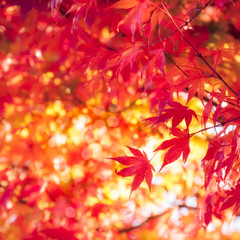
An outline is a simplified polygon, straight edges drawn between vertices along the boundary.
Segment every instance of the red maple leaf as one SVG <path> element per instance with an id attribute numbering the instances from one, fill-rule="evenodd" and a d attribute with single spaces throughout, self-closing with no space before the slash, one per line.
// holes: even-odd
<path id="1" fill-rule="evenodd" d="M 237 214 L 239 212 L 240 204 L 240 179 L 239 179 L 235 187 L 233 187 L 228 191 L 226 191 L 227 197 L 226 196 L 225 200 L 222 205 L 220 210 L 222 211 L 233 206 L 234 206 L 233 211 L 233 215 Z"/>
<path id="2" fill-rule="evenodd" d="M 164 74 L 165 58 L 163 49 L 157 49 L 152 51 L 153 56 L 151 60 L 145 65 L 143 69 L 142 74 L 142 76 L 145 71 L 146 78 L 149 82 L 150 81 L 158 74 L 159 70 L 160 70 L 162 74 Z"/>
<path id="3" fill-rule="evenodd" d="M 213 174 L 214 173 L 216 169 L 215 170 L 216 161 L 217 161 L 221 151 L 220 150 L 221 146 L 220 142 L 216 141 L 213 141 L 209 144 L 207 152 L 205 156 L 202 160 L 202 166 L 204 170 L 205 174 L 205 188 L 208 186 Z"/>
<path id="4" fill-rule="evenodd" d="M 181 155 L 181 153 L 183 157 L 183 161 L 186 162 L 187 159 L 190 152 L 189 142 L 190 144 L 189 138 L 190 138 L 189 134 L 187 130 L 181 131 L 180 129 L 176 128 L 172 131 L 172 134 L 177 137 L 175 138 L 164 141 L 159 147 L 154 150 L 155 151 L 164 150 L 169 148 L 164 157 L 163 163 L 160 170 L 161 171 L 163 167 L 177 160 Z"/>
<path id="5" fill-rule="evenodd" d="M 111 6 L 111 8 L 128 9 L 132 8 L 123 20 L 119 22 L 118 28 L 121 28 L 122 31 L 128 33 L 130 33 L 132 36 L 132 40 L 134 40 L 134 36 L 137 29 L 142 29 L 142 16 L 143 12 L 147 7 L 148 0 L 132 1 L 124 0 L 122 0 L 118 2 Z"/>
<path id="6" fill-rule="evenodd" d="M 176 128 L 185 118 L 186 127 L 188 128 L 192 120 L 193 115 L 198 121 L 198 119 L 196 113 L 192 110 L 187 107 L 188 106 L 183 106 L 183 105 L 177 102 L 170 102 L 167 104 L 171 107 L 163 110 L 162 108 L 167 106 L 165 100 L 164 102 L 159 104 L 159 109 L 161 108 L 161 110 L 159 112 L 159 116 L 157 117 L 152 117 L 145 120 L 146 121 L 154 125 L 158 124 L 161 122 L 166 122 L 172 119 L 172 129 Z M 162 107 L 163 103 L 165 105 Z"/>
<path id="7" fill-rule="evenodd" d="M 114 171 L 119 175 L 123 177 L 127 177 L 130 176 L 135 175 L 132 185 L 131 190 L 130 197 L 131 193 L 139 187 L 145 178 L 146 181 L 148 185 L 150 192 L 151 190 L 151 184 L 153 175 L 151 171 L 155 171 L 154 167 L 150 164 L 150 160 L 148 160 L 148 158 L 145 152 L 142 153 L 140 150 L 127 146 L 131 152 L 134 156 L 124 156 L 113 158 L 110 159 L 120 162 L 119 163 L 130 167 L 128 167 L 123 169 L 119 171 Z"/>
<path id="8" fill-rule="evenodd" d="M 203 225 L 203 227 L 207 227 L 208 225 L 212 220 L 212 206 L 213 202 L 212 200 L 213 196 L 210 194 L 208 195 L 206 195 L 202 203 L 202 205 L 199 212 L 199 217 Z"/>

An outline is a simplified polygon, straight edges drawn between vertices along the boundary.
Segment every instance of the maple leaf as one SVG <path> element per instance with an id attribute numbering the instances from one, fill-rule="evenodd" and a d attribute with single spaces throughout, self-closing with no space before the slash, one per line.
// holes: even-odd
<path id="1" fill-rule="evenodd" d="M 209 144 L 207 152 L 205 156 L 202 160 L 202 166 L 204 170 L 205 174 L 205 188 L 208 186 L 213 174 L 215 171 L 216 156 L 219 155 L 220 143 L 217 141 L 213 141 Z"/>
<path id="2" fill-rule="evenodd" d="M 160 27 L 160 23 L 161 23 L 164 16 L 164 12 L 158 9 L 155 9 L 155 11 L 153 11 L 151 18 L 151 26 L 149 39 L 149 43 L 152 42 L 153 36 L 157 25 L 158 23 Z M 159 32 L 160 34 L 160 29 Z"/>
<path id="3" fill-rule="evenodd" d="M 138 26 L 140 30 L 141 28 L 142 30 L 142 16 L 143 12 L 147 7 L 148 0 L 141 1 L 131 1 L 121 0 L 110 7 L 112 8 L 127 9 L 132 8 L 130 11 L 123 20 L 119 22 L 118 26 L 118 30 L 121 26 L 121 30 L 123 30 L 123 31 L 131 34 L 132 35 L 132 39 L 134 42 L 134 36 Z"/>
<path id="4" fill-rule="evenodd" d="M 56 227 L 54 228 L 46 228 L 42 230 L 41 230 L 40 234 L 46 237 L 47 238 L 53 239 L 57 239 L 61 240 L 66 239 L 73 240 L 77 240 L 77 239 L 74 235 L 74 231 L 66 229 L 67 228 L 61 227 Z"/>
<path id="5" fill-rule="evenodd" d="M 203 201 L 201 208 L 200 207 L 199 217 L 202 222 L 204 227 L 208 227 L 206 226 L 211 222 L 212 218 L 212 195 L 208 194 L 210 195 L 206 195 Z"/>
<path id="6" fill-rule="evenodd" d="M 230 120 L 233 120 L 228 124 L 239 123 L 240 111 L 238 107 L 230 107 L 226 106 L 228 107 L 223 108 L 219 114 L 224 121 L 227 122 Z M 227 124 L 228 123 L 223 124 L 226 126 Z"/>
<path id="7" fill-rule="evenodd" d="M 222 211 L 233 206 L 234 206 L 233 213 L 233 215 L 237 214 L 238 210 L 239 212 L 240 204 L 240 200 L 239 202 L 240 196 L 240 179 L 239 179 L 236 186 L 232 188 L 228 191 L 226 191 L 227 197 L 223 203 L 220 210 Z"/>
<path id="8" fill-rule="evenodd" d="M 134 156 L 124 156 L 113 158 L 109 158 L 129 167 L 123 169 L 119 171 L 115 171 L 119 176 L 126 177 L 130 176 L 135 175 L 132 185 L 131 190 L 130 197 L 133 191 L 134 191 L 140 186 L 144 179 L 146 180 L 148 186 L 150 191 L 151 191 L 151 183 L 153 175 L 151 171 L 155 171 L 154 167 L 150 164 L 150 161 L 144 151 L 142 153 L 140 150 L 127 146 L 128 148 Z"/>
<path id="9" fill-rule="evenodd" d="M 133 1 L 125 0 L 121 0 L 117 2 L 110 7 L 112 8 L 127 9 L 135 7 L 138 3 L 138 0 L 131 0 Z"/>
<path id="10" fill-rule="evenodd" d="M 169 148 L 164 157 L 163 163 L 160 170 L 158 171 L 161 171 L 163 167 L 175 161 L 180 158 L 180 157 L 182 153 L 183 159 L 183 160 L 185 163 L 187 159 L 190 152 L 190 150 L 189 143 L 190 143 L 189 139 L 189 135 L 187 130 L 181 131 L 180 129 L 176 128 L 172 131 L 172 135 L 176 136 L 176 138 L 164 141 L 161 145 L 154 150 L 155 151 L 164 150 Z"/>
<path id="11" fill-rule="evenodd" d="M 199 73 L 198 72 L 194 73 L 190 71 L 186 71 L 189 77 L 178 84 L 178 87 L 182 89 L 184 88 L 188 88 L 188 96 L 187 103 L 197 94 L 199 99 L 203 102 L 204 92 L 205 84 L 208 84 L 209 82 L 208 78 L 205 76 Z"/>
<path id="12" fill-rule="evenodd" d="M 172 119 L 172 129 L 176 128 L 185 118 L 185 122 L 187 127 L 187 130 L 192 120 L 192 116 L 193 116 L 198 120 L 196 113 L 192 110 L 185 106 L 177 102 L 170 102 L 167 104 L 171 107 L 170 108 L 163 110 L 163 106 L 165 109 L 166 105 L 166 102 L 164 102 L 159 104 L 159 112 L 160 112 L 158 117 L 154 117 L 146 119 L 149 123 L 153 123 L 153 125 L 155 125 L 161 122 L 165 122 L 171 119 Z"/>
<path id="13" fill-rule="evenodd" d="M 153 57 L 144 67 L 142 71 L 142 76 L 145 71 L 147 81 L 151 81 L 158 73 L 159 71 L 159 69 L 164 76 L 164 74 L 165 58 L 163 49 L 158 49 L 153 51 L 152 50 Z"/>

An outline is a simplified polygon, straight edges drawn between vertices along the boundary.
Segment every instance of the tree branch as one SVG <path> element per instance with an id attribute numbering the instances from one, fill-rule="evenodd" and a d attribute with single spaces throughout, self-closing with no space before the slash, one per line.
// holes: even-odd
<path id="1" fill-rule="evenodd" d="M 216 125 L 202 129 L 196 132 L 189 134 L 190 138 L 191 137 L 196 134 L 210 129 L 218 127 L 222 127 L 226 124 L 233 121 L 240 119 L 240 117 L 236 117 L 236 118 L 228 120 L 229 121 L 222 122 Z"/>
<path id="2" fill-rule="evenodd" d="M 151 216 L 146 219 L 146 220 L 139 224 L 135 226 L 130 227 L 121 229 L 118 230 L 119 233 L 128 232 L 141 227 L 145 225 L 147 223 L 152 220 L 163 216 L 167 213 L 168 213 L 168 210 L 160 214 Z"/>
<path id="3" fill-rule="evenodd" d="M 212 0 L 210 0 L 210 2 L 209 0 L 201 10 L 200 8 L 200 11 L 187 21 L 181 26 L 179 27 L 180 31 L 182 29 L 195 19 L 197 17 L 198 17 L 201 12 L 210 4 Z M 169 38 L 170 37 L 177 32 L 179 31 L 177 30 L 176 30 L 172 32 L 163 38 L 156 41 L 150 44 L 153 45 L 154 45 L 160 42 L 162 42 Z"/>
<path id="4" fill-rule="evenodd" d="M 141 227 L 148 223 L 150 221 L 154 219 L 159 218 L 163 216 L 169 212 L 168 210 L 164 211 L 163 213 L 151 216 L 146 219 L 146 220 L 139 224 L 135 226 L 130 227 L 121 229 L 118 230 L 119 233 L 129 232 L 136 229 Z M 189 206 L 188 206 L 185 204 L 180 204 L 176 206 L 179 208 L 187 208 L 193 210 L 197 210 L 197 208 Z"/>
<path id="5" fill-rule="evenodd" d="M 169 55 L 164 52 L 165 56 L 179 69 L 188 79 L 190 77 L 179 67 L 181 66 L 179 66 L 168 56 Z"/>
<path id="6" fill-rule="evenodd" d="M 180 30 L 180 29 L 177 25 L 167 9 L 162 2 L 162 6 L 166 12 L 172 22 L 175 26 L 182 37 L 196 53 L 198 57 L 202 59 L 202 60 L 208 67 L 217 77 L 219 80 L 223 82 L 225 86 L 237 96 L 238 96 L 237 92 L 233 89 L 232 88 L 222 77 L 207 61 L 202 55 L 202 54 L 198 52 L 198 51 L 193 45 L 183 34 Z M 210 4 L 210 1 L 209 2 Z"/>

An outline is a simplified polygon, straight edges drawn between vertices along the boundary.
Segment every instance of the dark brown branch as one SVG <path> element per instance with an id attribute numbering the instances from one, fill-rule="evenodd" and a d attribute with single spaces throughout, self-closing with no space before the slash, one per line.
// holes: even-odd
<path id="1" fill-rule="evenodd" d="M 219 80 L 223 82 L 225 86 L 237 96 L 238 96 L 237 92 L 233 89 L 232 88 L 222 77 L 207 61 L 202 55 L 202 54 L 198 52 L 198 51 L 193 45 L 183 34 L 180 30 L 180 29 L 175 22 L 162 2 L 162 5 L 164 9 L 167 13 L 167 14 L 175 26 L 176 27 L 176 31 L 178 31 L 182 37 L 188 44 L 196 53 L 198 57 L 202 59 L 202 60 L 215 75 L 216 76 L 217 76 Z M 210 1 L 209 2 L 210 4 Z"/>
<path id="2" fill-rule="evenodd" d="M 188 79 L 190 77 L 176 64 L 168 55 L 168 53 L 167 55 L 164 51 L 165 56 L 179 69 Z"/>
<path id="3" fill-rule="evenodd" d="M 181 26 L 179 27 L 180 31 L 182 29 L 195 19 L 197 17 L 198 17 L 201 12 L 210 4 L 212 0 L 210 0 L 210 2 L 209 0 L 201 10 L 200 8 L 200 11 L 187 21 Z M 163 38 L 156 41 L 150 44 L 153 45 L 154 45 L 160 42 L 162 42 L 169 38 L 170 37 L 177 32 L 178 32 L 178 29 L 174 31 L 169 34 Z"/>
<path id="4" fill-rule="evenodd" d="M 175 63 L 166 53 L 164 53 L 167 58 L 182 72 L 188 79 L 190 77 L 183 71 L 185 70 L 182 70 L 180 66 Z M 208 99 L 205 95 L 203 98 L 204 101 L 209 102 L 209 97 Z M 217 103 L 213 101 L 212 104 L 212 105 L 216 106 L 218 105 Z M 187 88 L 183 89 L 187 92 L 188 92 L 189 88 Z M 196 92 L 195 97 L 198 97 L 198 93 L 197 94 Z M 208 92 L 209 94 L 209 92 L 204 89 L 204 91 Z"/>
<path id="5" fill-rule="evenodd" d="M 209 70 L 210 68 L 212 72 L 217 76 L 220 81 L 222 81 L 225 86 L 237 96 L 238 96 L 237 92 L 227 83 L 217 71 L 213 68 L 201 54 L 191 45 L 190 45 L 196 52 L 199 58 L 201 58 L 204 63 L 209 67 Z M 189 40 L 188 43 L 190 43 Z M 185 39 L 186 41 L 186 38 Z"/>
<path id="6" fill-rule="evenodd" d="M 160 214 L 148 217 L 146 220 L 139 224 L 138 225 L 127 228 L 119 229 L 118 231 L 119 233 L 128 232 L 141 227 L 143 226 L 147 223 L 152 220 L 163 216 L 167 213 L 169 212 L 167 211 L 164 212 Z"/>
<path id="7" fill-rule="evenodd" d="M 164 211 L 163 213 L 151 216 L 146 219 L 146 220 L 139 224 L 135 226 L 130 227 L 121 229 L 118 230 L 119 233 L 129 232 L 136 229 L 141 227 L 148 223 L 150 221 L 154 219 L 159 218 L 163 216 L 169 212 L 169 210 Z M 189 206 L 185 204 L 181 204 L 176 206 L 179 208 L 187 208 L 193 210 L 197 210 L 197 208 Z"/>
<path id="8" fill-rule="evenodd" d="M 191 137 L 196 134 L 210 129 L 218 127 L 222 127 L 228 123 L 236 120 L 240 119 L 240 117 L 236 117 L 236 118 L 231 119 L 227 121 L 222 122 L 216 125 L 206 128 L 200 130 L 196 132 L 189 134 L 190 138 Z"/>

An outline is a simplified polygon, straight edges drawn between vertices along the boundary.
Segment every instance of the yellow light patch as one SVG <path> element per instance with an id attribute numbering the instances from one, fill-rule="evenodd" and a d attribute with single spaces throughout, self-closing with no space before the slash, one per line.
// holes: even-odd
<path id="1" fill-rule="evenodd" d="M 35 135 L 36 140 L 37 142 L 41 142 L 43 139 L 42 134 L 40 132 L 36 132 Z"/>
<path id="2" fill-rule="evenodd" d="M 112 77 L 113 73 L 111 70 L 108 70 L 106 73 L 106 74 L 108 77 Z"/>
<path id="3" fill-rule="evenodd" d="M 48 84 L 50 81 L 50 79 L 46 77 L 43 77 L 43 84 Z"/>
<path id="4" fill-rule="evenodd" d="M 44 210 L 44 209 L 49 207 L 49 203 L 48 202 L 38 201 L 37 203 L 38 207 L 40 210 Z"/>
<path id="5" fill-rule="evenodd" d="M 131 123 L 135 125 L 136 123 L 137 125 L 138 121 L 136 118 L 132 118 L 131 121 Z"/>
<path id="6" fill-rule="evenodd" d="M 104 27 L 101 32 L 102 37 L 101 38 L 102 43 L 103 42 L 107 42 L 108 41 L 113 37 L 115 36 L 115 33 L 114 32 L 110 32 L 110 31 L 109 27 Z"/>
<path id="7" fill-rule="evenodd" d="M 64 116 L 66 115 L 66 112 L 63 108 L 59 113 L 59 115 L 63 117 Z"/>
<path id="8" fill-rule="evenodd" d="M 44 84 L 48 84 L 54 76 L 55 75 L 51 72 L 48 72 L 42 75 L 43 81 Z"/>
<path id="9" fill-rule="evenodd" d="M 138 139 L 139 137 L 139 135 L 135 133 L 133 136 L 134 139 Z"/>
<path id="10" fill-rule="evenodd" d="M 45 72 L 45 76 L 49 78 L 53 78 L 54 76 L 55 75 L 51 72 L 47 72 L 46 74 Z"/>
<path id="11" fill-rule="evenodd" d="M 60 85 L 61 83 L 61 79 L 59 78 L 55 78 L 54 81 L 55 86 L 56 85 Z"/>
<path id="12" fill-rule="evenodd" d="M 110 200 L 115 200 L 119 199 L 120 195 L 120 193 L 118 189 L 115 189 L 109 192 L 109 197 L 112 199 Z"/>
<path id="13" fill-rule="evenodd" d="M 29 136 L 29 132 L 27 128 L 25 128 L 21 131 L 20 136 L 22 136 L 23 138 L 27 138 Z"/>
<path id="14" fill-rule="evenodd" d="M 87 80 L 91 80 L 91 79 L 93 75 L 93 74 L 90 68 L 89 67 L 85 73 L 86 73 L 86 78 Z"/>
<path id="15" fill-rule="evenodd" d="M 50 123 L 50 129 L 52 132 L 56 132 L 57 128 L 57 126 L 56 122 L 52 121 Z"/>
<path id="16" fill-rule="evenodd" d="M 55 115 L 55 112 L 53 108 L 52 107 L 48 107 L 45 112 L 46 114 L 47 115 L 51 115 L 49 116 Z"/>
<path id="17" fill-rule="evenodd" d="M 60 178 L 62 182 L 67 183 L 70 181 L 70 176 L 68 172 L 65 172 L 61 173 L 61 174 Z"/>
<path id="18" fill-rule="evenodd" d="M 90 111 L 86 108 L 83 108 L 82 111 L 82 112 L 86 114 Z"/>
<path id="19" fill-rule="evenodd" d="M 71 177 L 74 179 L 79 178 L 83 178 L 84 176 L 84 172 L 81 166 L 79 165 L 75 165 L 71 168 L 70 173 Z"/>
<path id="20" fill-rule="evenodd" d="M 139 98 L 136 102 L 136 105 L 141 105 L 142 104 L 142 100 L 140 99 Z"/>
<path id="21" fill-rule="evenodd" d="M 73 144 L 79 145 L 81 142 L 83 138 L 83 137 L 79 131 L 74 127 L 70 127 L 72 128 L 69 128 L 68 132 L 70 143 L 75 143 Z"/>
<path id="22" fill-rule="evenodd" d="M 105 38 L 109 38 L 110 34 L 109 29 L 108 27 L 104 27 L 102 30 L 102 36 Z"/>
<path id="23" fill-rule="evenodd" d="M 210 43 L 208 44 L 209 48 L 215 49 L 214 48 L 216 47 L 215 43 Z"/>
<path id="24" fill-rule="evenodd" d="M 26 115 L 24 118 L 25 123 L 28 124 L 32 122 L 32 120 L 31 115 Z"/>
<path id="25" fill-rule="evenodd" d="M 116 98 L 113 98 L 112 100 L 112 104 L 115 104 L 115 106 L 118 102 Z"/>
<path id="26" fill-rule="evenodd" d="M 229 44 L 227 43 L 226 43 L 224 44 L 224 48 L 228 48 L 226 49 L 230 48 Z"/>
<path id="27" fill-rule="evenodd" d="M 234 58 L 239 64 L 240 62 L 240 55 L 235 55 Z"/>
<path id="28" fill-rule="evenodd" d="M 0 165 L 0 171 L 1 171 L 7 168 L 8 166 L 8 164 L 2 163 Z M 2 186 L 2 182 L 3 182 L 2 180 L 1 184 Z"/>
<path id="29" fill-rule="evenodd" d="M 53 106 L 54 111 L 58 113 L 62 110 L 62 103 L 60 101 L 56 101 Z"/>

